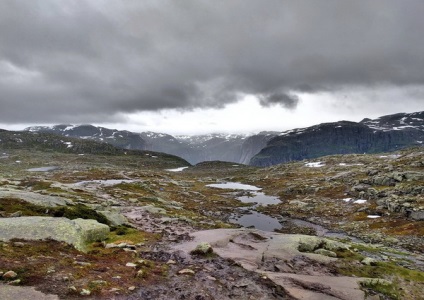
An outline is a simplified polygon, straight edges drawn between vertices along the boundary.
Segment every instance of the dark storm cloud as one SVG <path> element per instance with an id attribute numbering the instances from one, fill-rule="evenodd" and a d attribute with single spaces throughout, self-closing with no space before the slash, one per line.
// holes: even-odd
<path id="1" fill-rule="evenodd" d="M 280 105 L 286 108 L 291 109 L 295 108 L 297 106 L 299 99 L 296 95 L 287 94 L 283 93 L 275 93 L 268 95 L 264 95 L 258 96 L 261 105 L 265 106 Z"/>
<path id="2" fill-rule="evenodd" d="M 279 104 L 293 109 L 297 103 L 296 92 L 317 92 L 359 87 L 424 85 L 424 41 L 422 37 L 424 0 L 365 0 L 345 1 L 335 0 L 317 1 L 291 0 L 171 1 L 31 0 L 5 0 L 0 2 L 0 121 L 5 122 L 90 122 L 111 121 L 121 113 L 168 108 L 190 109 L 198 107 L 219 107 L 238 100 L 244 94 L 257 95 L 263 105 Z"/>

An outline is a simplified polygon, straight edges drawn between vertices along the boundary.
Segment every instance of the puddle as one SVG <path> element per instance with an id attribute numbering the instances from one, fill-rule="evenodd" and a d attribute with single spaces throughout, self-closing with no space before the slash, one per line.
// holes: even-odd
<path id="1" fill-rule="evenodd" d="M 34 172 L 47 172 L 59 169 L 59 167 L 57 166 L 50 166 L 48 167 L 43 167 L 27 169 L 27 171 Z"/>
<path id="2" fill-rule="evenodd" d="M 206 186 L 214 188 L 227 189 L 248 190 L 253 191 L 258 191 L 262 189 L 257 187 L 256 186 L 244 184 L 236 182 L 228 182 L 224 183 L 216 184 L 210 184 L 206 185 Z"/>
<path id="3" fill-rule="evenodd" d="M 280 203 L 280 200 L 276 197 L 268 196 L 261 192 L 259 192 L 261 188 L 251 185 L 244 184 L 236 182 L 226 182 L 228 183 L 214 184 L 209 184 L 208 187 L 226 189 L 232 189 L 249 191 L 249 195 L 237 197 L 237 199 L 244 203 L 249 203 L 253 205 L 247 208 L 247 214 L 243 214 L 242 216 L 236 215 L 232 215 L 229 220 L 231 223 L 238 224 L 244 227 L 254 227 L 261 230 L 271 232 L 282 227 L 277 218 L 271 217 L 253 210 L 259 206 L 263 206 Z"/>
<path id="4" fill-rule="evenodd" d="M 237 217 L 233 216 L 228 220 L 232 223 L 238 224 L 244 227 L 249 227 L 253 226 L 257 229 L 272 232 L 276 229 L 281 229 L 282 226 L 277 219 L 255 211 L 249 211 L 249 214 L 242 215 L 241 217 Z"/>
<path id="5" fill-rule="evenodd" d="M 238 197 L 237 199 L 244 203 L 255 203 L 254 207 L 264 205 L 264 206 L 268 205 L 281 203 L 280 202 L 280 201 L 277 197 L 268 196 L 261 192 L 252 192 L 251 195 L 247 196 Z"/>

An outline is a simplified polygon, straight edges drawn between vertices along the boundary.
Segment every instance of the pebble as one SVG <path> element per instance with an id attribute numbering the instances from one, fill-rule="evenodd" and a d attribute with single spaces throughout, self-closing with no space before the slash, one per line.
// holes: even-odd
<path id="1" fill-rule="evenodd" d="M 86 289 L 82 289 L 80 293 L 82 295 L 90 295 L 91 293 L 91 291 Z"/>
<path id="2" fill-rule="evenodd" d="M 128 288 L 129 291 L 133 291 L 137 288 L 135 286 L 131 286 L 129 287 Z"/>
<path id="3" fill-rule="evenodd" d="M 193 270 L 189 269 L 183 269 L 179 271 L 178 270 L 178 274 L 183 275 L 194 275 L 195 273 Z"/>
<path id="4" fill-rule="evenodd" d="M 126 264 L 127 267 L 133 267 L 133 268 L 137 267 L 137 264 L 129 262 L 129 263 Z"/>

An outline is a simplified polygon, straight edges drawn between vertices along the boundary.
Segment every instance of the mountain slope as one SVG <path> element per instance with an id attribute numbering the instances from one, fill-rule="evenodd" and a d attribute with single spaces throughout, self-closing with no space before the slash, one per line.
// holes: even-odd
<path id="1" fill-rule="evenodd" d="M 257 166 L 267 166 L 291 161 L 307 159 L 334 154 L 363 153 L 375 153 L 395 150 L 423 144 L 424 138 L 424 112 L 419 112 L 408 114 L 403 113 L 385 116 L 373 120 L 369 119 L 365 119 L 358 123 L 345 121 L 321 124 L 305 128 L 286 131 L 273 138 L 268 142 L 267 146 L 251 159 L 250 164 Z"/>
<path id="2" fill-rule="evenodd" d="M 90 125 L 77 125 L 79 126 L 60 124 L 62 125 L 48 126 L 37 126 L 26 128 L 25 131 L 38 132 L 42 132 L 53 133 L 68 137 L 73 137 L 92 140 L 101 142 L 105 142 L 119 148 L 126 149 L 130 149 L 147 150 L 147 142 L 138 134 L 127 131 L 123 131 Z"/>
<path id="3" fill-rule="evenodd" d="M 251 150 L 244 150 L 243 145 L 246 136 L 242 135 L 214 134 L 190 136 L 174 136 L 162 133 L 148 132 L 136 133 L 127 131 L 123 131 L 90 125 L 73 125 L 61 124 L 63 125 L 45 126 L 35 126 L 26 128 L 24 131 L 52 133 L 67 137 L 71 137 L 108 143 L 116 147 L 126 149 L 132 149 L 147 150 L 166 153 L 181 157 L 193 164 L 203 161 L 208 161 L 219 160 L 239 163 L 242 156 L 242 152 L 252 153 Z M 259 148 L 255 146 L 256 152 L 252 154 L 244 154 L 244 159 L 243 161 L 247 163 L 252 155 L 257 153 L 266 144 L 259 144 Z"/>
<path id="4" fill-rule="evenodd" d="M 190 165 L 187 161 L 179 157 L 170 154 L 141 150 L 125 149 L 119 148 L 104 142 L 99 142 L 89 139 L 85 139 L 61 136 L 57 134 L 45 132 L 14 131 L 0 130 L 0 150 L 8 152 L 10 150 L 19 150 L 21 149 L 35 151 L 63 153 L 106 155 L 119 155 L 129 157 L 135 157 L 135 162 L 144 166 L 150 166 L 160 168 L 172 168 L 186 166 Z"/>

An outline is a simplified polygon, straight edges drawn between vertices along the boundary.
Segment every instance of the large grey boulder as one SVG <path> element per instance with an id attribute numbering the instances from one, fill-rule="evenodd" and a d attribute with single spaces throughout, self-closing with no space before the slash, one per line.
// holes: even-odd
<path id="1" fill-rule="evenodd" d="M 87 219 L 78 219 L 72 220 L 65 218 L 41 217 L 22 217 L 18 218 L 4 218 L 0 219 L 0 240 L 7 241 L 16 238 L 30 240 L 38 240 L 51 239 L 65 242 L 72 245 L 77 249 L 85 252 L 87 243 L 106 239 L 109 232 L 109 228 L 107 225 L 99 223 L 95 220 Z"/>

